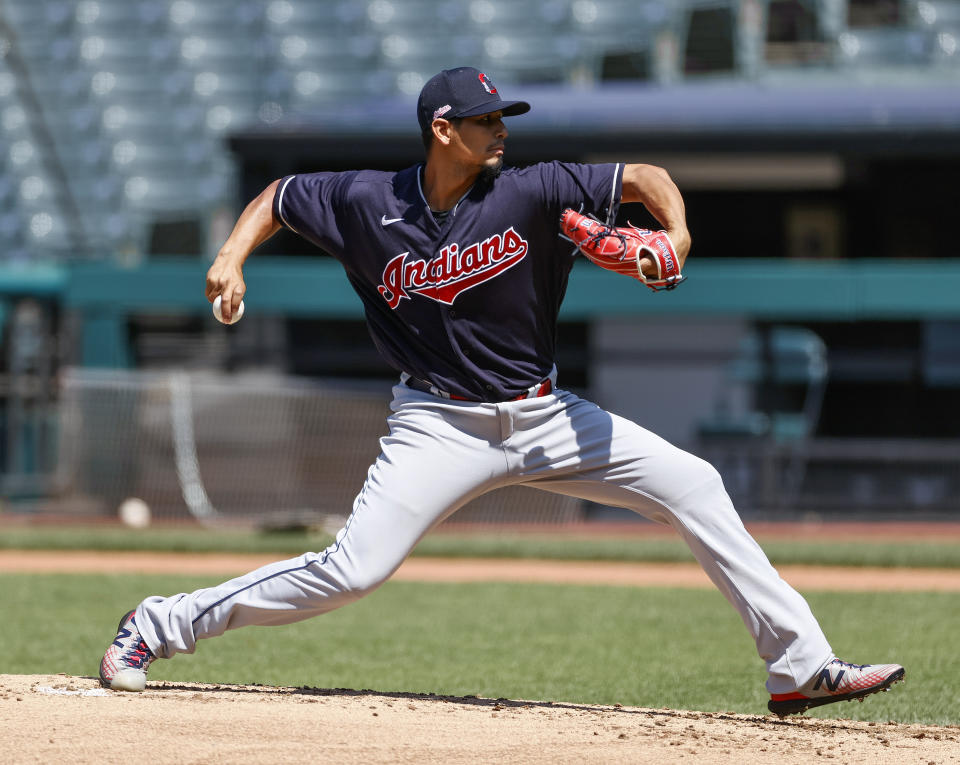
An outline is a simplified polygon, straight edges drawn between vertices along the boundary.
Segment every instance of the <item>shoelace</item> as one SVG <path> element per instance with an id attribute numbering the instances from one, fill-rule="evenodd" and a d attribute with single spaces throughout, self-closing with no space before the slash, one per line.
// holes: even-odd
<path id="1" fill-rule="evenodd" d="M 138 669 L 142 669 L 153 661 L 155 657 L 149 648 L 141 638 L 136 645 L 131 647 L 121 658 L 124 663 L 129 665 Z"/>
<path id="2" fill-rule="evenodd" d="M 870 665 L 858 665 L 851 663 L 838 659 L 834 659 L 831 663 L 831 665 L 839 665 L 848 668 L 852 669 L 861 670 Z"/>

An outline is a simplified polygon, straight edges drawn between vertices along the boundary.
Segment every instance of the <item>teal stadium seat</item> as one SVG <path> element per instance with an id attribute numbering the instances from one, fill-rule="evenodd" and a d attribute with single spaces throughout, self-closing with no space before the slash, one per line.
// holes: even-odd
<path id="1" fill-rule="evenodd" d="M 823 341 L 816 333 L 804 327 L 773 326 L 750 333 L 742 342 L 738 353 L 728 367 L 726 380 L 715 404 L 714 414 L 698 423 L 699 452 L 718 468 L 732 493 L 747 496 L 761 488 L 766 496 L 774 494 L 783 505 L 789 505 L 800 490 L 806 468 L 803 446 L 815 435 L 819 423 L 828 376 L 827 350 Z M 770 482 L 777 483 L 772 491 Z"/>

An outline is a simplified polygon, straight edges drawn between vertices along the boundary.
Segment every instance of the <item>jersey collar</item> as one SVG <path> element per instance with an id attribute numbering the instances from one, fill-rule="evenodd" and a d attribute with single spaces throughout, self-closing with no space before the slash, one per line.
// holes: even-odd
<path id="1" fill-rule="evenodd" d="M 418 163 L 416 174 L 418 190 L 425 207 L 432 212 L 423 192 L 422 183 L 422 176 L 425 169 L 425 163 Z M 455 216 L 459 205 L 473 190 L 476 185 L 476 181 L 456 202 L 450 211 L 451 216 Z"/>

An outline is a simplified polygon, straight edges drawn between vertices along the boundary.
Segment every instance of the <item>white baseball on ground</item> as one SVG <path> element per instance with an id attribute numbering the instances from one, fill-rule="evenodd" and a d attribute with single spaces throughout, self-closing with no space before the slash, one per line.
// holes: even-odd
<path id="1" fill-rule="evenodd" d="M 151 512 L 147 503 L 139 498 L 132 497 L 123 501 L 118 508 L 118 514 L 122 523 L 127 526 L 133 528 L 145 528 L 149 526 L 151 522 Z"/>
<path id="2" fill-rule="evenodd" d="M 239 321 L 243 316 L 245 308 L 243 300 L 242 299 L 237 309 L 233 314 L 230 321 L 226 322 L 223 317 L 221 311 L 221 297 L 219 294 L 215 299 L 212 305 L 213 314 L 218 321 L 227 324 L 233 324 Z"/>

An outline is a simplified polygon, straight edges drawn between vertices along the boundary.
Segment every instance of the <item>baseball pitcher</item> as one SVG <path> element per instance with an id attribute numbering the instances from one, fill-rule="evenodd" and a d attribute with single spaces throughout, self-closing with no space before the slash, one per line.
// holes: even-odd
<path id="1" fill-rule="evenodd" d="M 215 587 L 167 597 L 148 597 L 123 617 L 99 667 L 102 685 L 115 690 L 143 691 L 150 662 L 195 650 L 196 642 L 242 626 L 287 624 L 322 614 L 357 600 L 385 582 L 427 532 L 467 502 L 499 486 L 523 485 L 630 510 L 677 530 L 713 582 L 741 616 L 768 671 L 769 710 L 780 716 L 885 690 L 905 674 L 899 664 L 855 665 L 837 659 L 805 600 L 781 578 L 743 526 L 714 467 L 643 428 L 559 387 L 555 362 L 558 313 L 577 254 L 659 291 L 677 288 L 691 244 L 681 195 L 665 170 L 643 164 L 577 164 L 553 161 L 515 170 L 502 166 L 508 132 L 503 119 L 528 112 L 527 102 L 503 100 L 489 76 L 465 66 L 441 72 L 425 84 L 416 107 L 427 160 L 399 172 L 362 171 L 301 173 L 276 180 L 248 205 L 207 273 L 206 295 L 229 323 L 246 293 L 243 265 L 252 251 L 282 227 L 293 231 L 339 260 L 363 305 L 370 333 L 381 355 L 397 370 L 387 434 L 342 530 L 328 549 L 269 565 Z M 657 231 L 613 227 L 620 204 L 642 203 L 663 228 Z"/>

